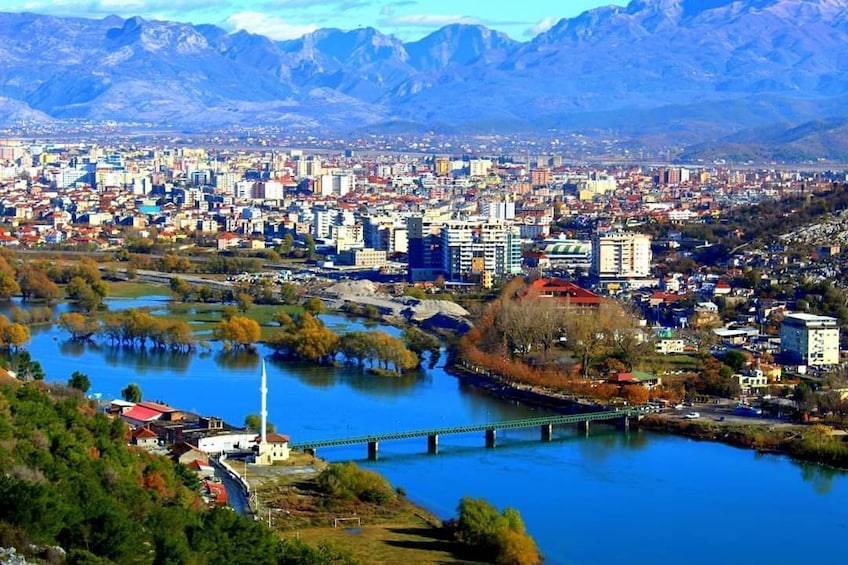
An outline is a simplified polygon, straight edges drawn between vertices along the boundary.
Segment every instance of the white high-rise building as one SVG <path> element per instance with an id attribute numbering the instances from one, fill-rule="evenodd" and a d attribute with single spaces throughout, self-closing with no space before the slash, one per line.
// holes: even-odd
<path id="1" fill-rule="evenodd" d="M 355 177 L 352 172 L 346 171 L 341 173 L 323 174 L 315 178 L 314 193 L 323 196 L 343 196 L 354 190 L 355 186 Z"/>
<path id="2" fill-rule="evenodd" d="M 636 283 L 649 280 L 652 254 L 650 245 L 651 239 L 648 235 L 631 232 L 615 232 L 596 235 L 592 240 L 592 254 L 591 275 L 598 282 L 627 282 Z"/>
<path id="3" fill-rule="evenodd" d="M 808 365 L 831 365 L 839 363 L 839 329 L 836 318 L 803 313 L 786 314 L 781 324 L 781 351 L 797 363 Z"/>
<path id="4" fill-rule="evenodd" d="M 507 225 L 501 222 L 487 222 L 483 223 L 452 221 L 447 223 L 442 227 L 441 234 L 442 269 L 448 280 L 462 281 L 487 275 L 496 279 L 519 273 L 521 268 L 521 248 L 518 227 Z"/>

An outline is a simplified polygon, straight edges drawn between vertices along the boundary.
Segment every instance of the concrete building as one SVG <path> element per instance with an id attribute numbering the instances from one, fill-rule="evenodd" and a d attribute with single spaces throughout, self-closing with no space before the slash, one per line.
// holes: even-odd
<path id="1" fill-rule="evenodd" d="M 338 255 L 338 264 L 347 265 L 362 268 L 373 268 L 383 266 L 388 262 L 385 250 L 378 250 L 370 248 L 362 248 L 358 249 L 350 249 Z"/>
<path id="2" fill-rule="evenodd" d="M 609 287 L 613 284 L 625 284 L 631 286 L 640 287 L 650 284 L 651 249 L 650 245 L 651 239 L 648 235 L 630 232 L 616 232 L 596 235 L 592 238 L 591 277 L 598 284 Z"/>
<path id="3" fill-rule="evenodd" d="M 408 252 L 408 282 L 432 281 L 438 278 L 442 273 L 442 249 L 441 228 L 443 222 L 419 216 L 407 218 Z"/>
<path id="4" fill-rule="evenodd" d="M 517 227 L 507 225 L 500 222 L 490 222 L 480 223 L 452 221 L 444 225 L 441 230 L 442 270 L 447 280 L 467 282 L 479 280 L 487 273 L 496 280 L 508 275 L 519 274 L 521 267 L 521 251 L 519 231 Z"/>
<path id="5" fill-rule="evenodd" d="M 839 363 L 839 330 L 836 318 L 803 313 L 786 314 L 781 325 L 781 352 L 794 362 L 806 365 L 833 365 Z"/>

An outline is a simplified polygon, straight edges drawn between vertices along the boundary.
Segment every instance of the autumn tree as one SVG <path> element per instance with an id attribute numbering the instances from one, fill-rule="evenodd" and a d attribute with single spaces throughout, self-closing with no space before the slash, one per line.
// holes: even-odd
<path id="1" fill-rule="evenodd" d="M 573 307 L 567 308 L 564 322 L 565 346 L 576 354 L 581 360 L 583 377 L 588 377 L 592 363 L 607 351 L 610 345 L 613 333 L 620 328 L 620 310 L 614 305 L 601 304 L 597 309 L 589 310 Z"/>
<path id="2" fill-rule="evenodd" d="M 31 338 L 29 328 L 24 325 L 16 323 L 12 323 L 2 327 L 2 333 L 0 336 L 0 346 L 17 350 L 29 342 Z"/>
<path id="3" fill-rule="evenodd" d="M 403 337 L 407 347 L 420 357 L 423 353 L 428 352 L 430 356 L 431 363 L 435 363 L 439 357 L 441 345 L 440 340 L 434 336 L 423 331 L 413 326 L 407 326 L 404 330 Z"/>
<path id="4" fill-rule="evenodd" d="M 19 268 L 17 282 L 19 286 L 21 294 L 24 300 L 43 300 L 50 303 L 56 300 L 60 295 L 60 289 L 53 281 L 48 278 L 46 270 L 34 264 L 28 263 Z"/>
<path id="5" fill-rule="evenodd" d="M 171 349 L 175 349 L 181 351 L 186 350 L 190 350 L 194 347 L 196 340 L 193 331 L 187 322 L 181 321 L 168 323 L 165 329 L 165 342 Z"/>
<path id="6" fill-rule="evenodd" d="M 629 404 L 636 405 L 646 403 L 649 397 L 649 392 L 645 387 L 638 385 L 624 385 L 622 388 L 621 395 Z"/>
<path id="7" fill-rule="evenodd" d="M 269 345 L 279 352 L 301 359 L 319 362 L 330 362 L 337 349 L 339 338 L 337 334 L 325 326 L 322 321 L 305 311 L 290 325 L 283 328 L 269 340 Z"/>
<path id="8" fill-rule="evenodd" d="M 539 341 L 539 329 L 536 318 L 543 308 L 539 298 L 519 301 L 513 300 L 504 300 L 496 318 L 496 326 L 503 336 L 512 354 L 522 354 L 530 352 Z"/>
<path id="9" fill-rule="evenodd" d="M 242 348 L 247 348 L 259 340 L 261 333 L 261 329 L 259 325 L 256 321 L 246 317 L 240 316 L 235 316 L 227 320 L 222 320 L 215 329 L 215 336 L 219 339 L 223 340 L 228 347 Z"/>
<path id="10" fill-rule="evenodd" d="M 284 310 L 280 309 L 275 312 L 272 316 L 272 321 L 276 322 L 280 327 L 285 327 L 289 326 L 293 324 L 293 320 L 289 314 Z"/>
<path id="11" fill-rule="evenodd" d="M 63 312 L 59 318 L 59 326 L 64 330 L 70 333 L 73 340 L 89 340 L 97 332 L 100 327 L 96 319 L 74 312 Z"/>
<path id="12" fill-rule="evenodd" d="M 16 280 L 16 274 L 14 268 L 8 263 L 4 257 L 0 256 L 0 299 L 7 299 L 12 296 L 16 295 L 20 293 L 20 288 Z"/>
<path id="13" fill-rule="evenodd" d="M 369 359 L 373 354 L 372 344 L 367 332 L 358 331 L 344 333 L 339 339 L 338 346 L 338 350 L 350 364 L 355 361 L 358 366 L 364 365 L 365 360 Z"/>

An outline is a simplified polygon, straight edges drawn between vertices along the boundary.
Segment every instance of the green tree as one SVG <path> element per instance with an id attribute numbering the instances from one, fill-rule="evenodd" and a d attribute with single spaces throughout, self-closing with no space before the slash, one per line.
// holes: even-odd
<path id="1" fill-rule="evenodd" d="M 279 291 L 280 299 L 283 304 L 296 304 L 299 299 L 299 295 L 297 288 L 293 283 L 285 282 L 280 285 Z"/>
<path id="2" fill-rule="evenodd" d="M 70 299 L 75 301 L 83 309 L 89 313 L 101 307 L 104 298 L 82 277 L 73 277 L 66 287 L 66 294 Z"/>
<path id="3" fill-rule="evenodd" d="M 135 383 L 129 383 L 126 388 L 122 389 L 121 394 L 122 398 L 128 402 L 138 403 L 142 401 L 142 392 L 139 386 Z"/>
<path id="4" fill-rule="evenodd" d="M 310 297 L 303 305 L 304 310 L 314 316 L 321 314 L 325 311 L 324 305 L 320 298 L 316 297 Z"/>
<path id="5" fill-rule="evenodd" d="M 253 297 L 246 293 L 238 293 L 235 298 L 237 303 L 238 310 L 242 313 L 245 313 L 250 310 L 253 305 L 254 300 Z"/>
<path id="6" fill-rule="evenodd" d="M 404 295 L 422 300 L 426 299 L 427 296 L 425 290 L 419 287 L 409 286 L 404 291 Z"/>
<path id="7" fill-rule="evenodd" d="M 472 547 L 478 558 L 501 565 L 532 565 L 541 563 L 542 559 L 534 541 L 527 534 L 519 513 L 513 509 L 507 508 L 500 514 L 494 506 L 484 500 L 465 497 L 459 502 L 458 517 L 454 525 L 457 539 L 462 543 Z"/>
<path id="8" fill-rule="evenodd" d="M 186 302 L 194 291 L 193 287 L 183 279 L 179 277 L 172 277 L 169 283 L 170 290 L 176 299 L 182 302 Z"/>
<path id="9" fill-rule="evenodd" d="M 742 370 L 747 365 L 748 359 L 746 354 L 738 350 L 730 349 L 724 354 L 723 362 L 730 367 L 733 371 L 738 372 Z"/>
<path id="10" fill-rule="evenodd" d="M 254 431 L 259 435 L 261 428 L 261 415 L 257 414 L 250 414 L 245 417 L 244 424 L 245 428 Z M 266 422 L 266 433 L 275 433 L 275 428 L 274 424 L 270 422 Z"/>
<path id="11" fill-rule="evenodd" d="M 315 258 L 316 252 L 316 242 L 311 234 L 307 233 L 304 237 L 304 245 L 306 248 L 307 258 L 311 260 Z"/>
<path id="12" fill-rule="evenodd" d="M 85 374 L 78 371 L 74 371 L 71 375 L 68 382 L 68 387 L 73 388 L 79 390 L 83 393 L 87 393 L 90 388 L 91 384 L 89 377 Z"/>
<path id="13" fill-rule="evenodd" d="M 294 245 L 294 239 L 291 233 L 286 233 L 283 238 L 283 242 L 280 246 L 280 254 L 288 256 L 291 255 Z"/>

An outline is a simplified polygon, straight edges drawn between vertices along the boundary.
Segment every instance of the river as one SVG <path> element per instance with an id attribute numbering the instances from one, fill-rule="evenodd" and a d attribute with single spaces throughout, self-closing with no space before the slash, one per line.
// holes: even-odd
<path id="1" fill-rule="evenodd" d="M 500 507 L 517 507 L 547 560 L 551 564 L 661 563 L 683 561 L 691 564 L 835 562 L 843 551 L 841 542 L 848 531 L 848 475 L 840 471 L 708 442 L 637 431 L 626 433 L 594 423 L 587 437 L 570 428 L 556 429 L 552 443 L 540 443 L 538 429 L 499 432 L 497 448 L 485 449 L 482 434 L 441 436 L 438 455 L 426 456 L 426 439 L 382 443 L 379 462 L 365 461 L 365 446 L 327 449 L 319 454 L 331 460 L 352 459 L 385 475 L 395 485 L 405 489 L 409 497 L 444 518 L 452 517 L 461 496 L 483 497 Z M 441 364 L 420 374 L 394 379 L 363 374 L 354 369 L 315 367 L 273 360 L 263 348 L 268 362 L 269 420 L 294 439 L 324 439 L 375 432 L 420 429 L 544 415 L 542 411 L 489 397 L 446 373 Z M 139 352 L 99 345 L 69 343 L 63 331 L 55 327 L 34 332 L 29 351 L 42 364 L 48 379 L 65 382 L 73 371 L 80 370 L 92 379 L 92 392 L 114 399 L 130 381 L 139 384 L 146 400 L 159 400 L 186 410 L 222 417 L 232 424 L 241 424 L 248 413 L 259 413 L 259 356 L 247 354 L 232 355 L 216 350 L 188 354 Z M 112 301 L 112 308 L 152 303 L 151 301 Z M 329 325 L 346 326 L 349 322 L 334 316 L 323 316 Z"/>

